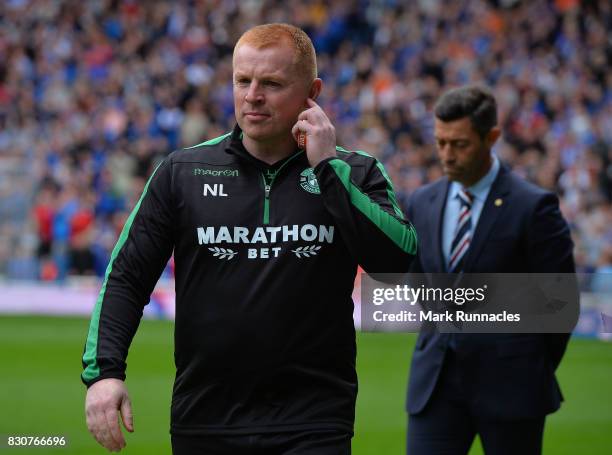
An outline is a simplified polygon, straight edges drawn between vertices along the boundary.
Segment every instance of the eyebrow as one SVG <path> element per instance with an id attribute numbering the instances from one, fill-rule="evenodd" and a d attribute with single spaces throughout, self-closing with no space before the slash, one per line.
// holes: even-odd
<path id="1" fill-rule="evenodd" d="M 464 141 L 469 141 L 470 139 L 471 138 L 467 137 L 449 138 L 437 136 L 433 136 L 436 141 L 443 140 L 451 142 Z"/>

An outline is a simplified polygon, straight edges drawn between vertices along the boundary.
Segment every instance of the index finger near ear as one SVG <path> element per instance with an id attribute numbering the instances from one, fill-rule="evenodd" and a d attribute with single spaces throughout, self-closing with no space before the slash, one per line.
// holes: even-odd
<path id="1" fill-rule="evenodd" d="M 329 119 L 321 108 L 317 106 L 318 107 L 311 108 L 301 112 L 298 117 L 298 120 L 306 120 L 311 123 L 318 124 Z"/>
<path id="2" fill-rule="evenodd" d="M 320 107 L 315 101 L 315 100 L 309 97 L 308 99 L 307 97 L 307 102 L 308 106 L 312 108 L 315 107 Z"/>
<path id="3" fill-rule="evenodd" d="M 310 107 L 308 111 L 311 112 L 324 119 L 329 120 L 329 118 L 323 108 L 312 99 L 308 98 L 307 100 L 309 104 Z"/>

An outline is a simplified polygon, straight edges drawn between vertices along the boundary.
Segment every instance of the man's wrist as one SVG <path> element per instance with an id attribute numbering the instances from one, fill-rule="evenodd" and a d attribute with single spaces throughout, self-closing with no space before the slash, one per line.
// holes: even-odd
<path id="1" fill-rule="evenodd" d="M 125 382 L 126 376 L 125 374 L 115 373 L 107 373 L 109 374 L 104 374 L 97 377 L 87 382 L 83 381 L 88 389 L 93 385 L 96 383 L 106 379 L 116 379 Z"/>
<path id="2" fill-rule="evenodd" d="M 312 168 L 315 173 L 320 169 L 327 163 L 334 159 L 338 159 L 336 155 L 332 155 L 334 156 L 325 157 L 321 158 L 316 164 L 311 163 Z"/>

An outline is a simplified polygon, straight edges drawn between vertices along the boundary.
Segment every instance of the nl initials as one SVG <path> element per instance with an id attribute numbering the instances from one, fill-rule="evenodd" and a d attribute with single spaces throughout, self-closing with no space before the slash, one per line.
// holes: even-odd
<path id="1" fill-rule="evenodd" d="M 229 195 L 225 193 L 223 188 L 223 184 L 214 184 L 210 185 L 208 184 L 204 184 L 203 192 L 203 196 L 208 196 L 208 195 L 216 197 L 218 196 L 222 197 L 226 197 Z"/>

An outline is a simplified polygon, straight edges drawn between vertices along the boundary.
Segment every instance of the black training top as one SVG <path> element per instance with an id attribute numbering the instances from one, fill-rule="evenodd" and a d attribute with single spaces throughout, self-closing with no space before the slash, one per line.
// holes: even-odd
<path id="1" fill-rule="evenodd" d="M 380 162 L 366 154 L 337 148 L 337 157 L 324 160 L 312 169 L 303 150 L 271 166 L 251 156 L 243 147 L 238 126 L 231 134 L 170 154 L 153 172 L 113 251 L 97 303 L 94 308 L 83 357 L 83 382 L 88 386 L 103 378 L 125 378 L 127 351 L 154 286 L 174 249 L 176 282 L 175 359 L 177 370 L 172 402 L 171 431 L 175 434 L 237 434 L 322 429 L 335 429 L 352 432 L 357 388 L 352 290 L 358 263 L 369 272 L 405 272 L 416 252 L 416 236 L 412 225 L 403 219 L 390 182 Z"/>

